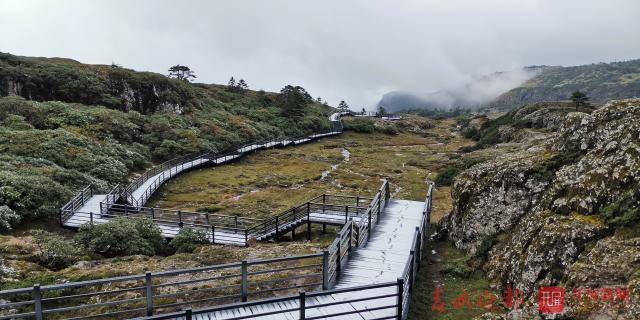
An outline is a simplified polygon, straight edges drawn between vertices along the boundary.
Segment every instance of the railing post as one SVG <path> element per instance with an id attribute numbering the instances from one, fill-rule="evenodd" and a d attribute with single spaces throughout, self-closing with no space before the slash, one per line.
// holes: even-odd
<path id="1" fill-rule="evenodd" d="M 323 258 L 322 279 L 322 289 L 325 290 L 329 289 L 328 269 L 329 263 L 329 253 L 326 249 L 323 252 Z"/>
<path id="2" fill-rule="evenodd" d="M 403 303 L 404 299 L 403 295 L 404 291 L 404 279 L 398 277 L 397 282 L 398 293 L 397 298 L 397 318 L 398 320 L 402 320 L 403 312 Z"/>
<path id="3" fill-rule="evenodd" d="M 248 265 L 246 260 L 243 260 L 241 264 L 241 298 L 242 302 L 246 302 L 247 301 L 248 293 Z"/>
<path id="4" fill-rule="evenodd" d="M 326 194 L 323 194 L 322 197 L 323 201 L 322 199 L 323 202 L 322 211 L 323 215 L 325 212 L 326 198 Z"/>
<path id="5" fill-rule="evenodd" d="M 245 236 L 245 247 L 248 247 L 249 246 L 248 239 L 248 229 L 245 228 L 244 232 Z"/>
<path id="6" fill-rule="evenodd" d="M 348 205 L 346 205 L 345 208 L 345 223 L 349 222 L 348 221 L 348 210 L 349 212 L 348 207 Z"/>
<path id="7" fill-rule="evenodd" d="M 410 261 L 409 276 L 408 283 L 405 285 L 409 286 L 409 291 L 413 291 L 412 290 L 414 279 L 414 273 L 416 266 L 416 262 L 415 264 L 416 259 L 416 255 L 414 250 L 411 250 L 410 252 L 411 262 Z"/>
<path id="8" fill-rule="evenodd" d="M 153 314 L 153 287 L 152 276 L 151 272 L 146 272 L 145 276 L 146 294 L 146 312 L 147 316 L 152 316 Z"/>
<path id="9" fill-rule="evenodd" d="M 213 225 L 211 225 L 212 239 L 212 244 L 215 244 L 215 226 Z"/>
<path id="10" fill-rule="evenodd" d="M 34 306 L 35 316 L 36 320 L 42 320 L 43 318 L 42 301 L 42 296 L 40 288 L 40 284 L 35 284 L 33 287 L 32 297 L 34 302 Z"/>
<path id="11" fill-rule="evenodd" d="M 371 240 L 370 239 L 370 238 L 372 230 L 372 211 L 374 210 L 368 210 L 368 224 L 367 241 Z"/>
<path id="12" fill-rule="evenodd" d="M 307 240 L 311 240 L 311 228 L 310 211 L 310 204 L 311 203 L 307 202 Z"/>
<path id="13" fill-rule="evenodd" d="M 301 291 L 299 294 L 299 301 L 300 309 L 299 314 L 300 312 L 300 317 L 298 317 L 302 320 L 306 319 L 305 313 L 306 305 L 305 306 L 306 300 L 306 295 L 304 291 Z"/>
<path id="14" fill-rule="evenodd" d="M 61 227 L 65 226 L 62 224 L 64 224 L 63 219 L 63 210 L 61 209 L 59 209 L 59 222 Z"/>
<path id="15" fill-rule="evenodd" d="M 151 210 L 151 215 L 152 221 L 155 220 L 155 208 L 152 207 Z"/>
<path id="16" fill-rule="evenodd" d="M 275 233 L 274 238 L 277 243 L 279 236 L 279 218 L 277 215 L 275 218 Z"/>
<path id="17" fill-rule="evenodd" d="M 349 253 L 352 252 L 352 248 L 353 230 L 353 218 L 351 218 L 349 222 L 350 226 L 349 227 L 348 246 L 348 251 Z"/>
<path id="18" fill-rule="evenodd" d="M 90 211 L 90 226 L 93 226 L 93 219 L 94 221 L 93 217 L 93 213 L 94 212 Z"/>
<path id="19" fill-rule="evenodd" d="M 339 236 L 338 238 L 338 244 L 336 254 L 337 252 L 336 259 L 336 274 L 338 275 L 341 270 L 341 242 Z"/>
<path id="20" fill-rule="evenodd" d="M 191 308 L 187 308 L 185 311 L 185 320 L 192 320 L 192 310 Z"/>
<path id="21" fill-rule="evenodd" d="M 182 228 L 183 226 L 182 216 L 182 212 L 180 211 L 178 211 L 179 225 L 178 223 L 179 228 Z"/>

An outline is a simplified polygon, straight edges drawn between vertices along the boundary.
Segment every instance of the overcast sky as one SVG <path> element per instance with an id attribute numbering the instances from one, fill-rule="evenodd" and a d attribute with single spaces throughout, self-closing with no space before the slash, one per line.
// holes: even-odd
<path id="1" fill-rule="evenodd" d="M 21 55 L 71 58 L 86 63 L 109 64 L 113 61 L 128 68 L 166 73 L 167 67 L 178 63 L 188 65 L 197 72 L 199 83 L 226 83 L 230 76 L 246 79 L 251 88 L 277 91 L 287 84 L 302 85 L 315 97 L 320 96 L 335 104 L 343 98 L 355 109 L 373 106 L 386 91 L 401 90 L 425 92 L 462 84 L 472 76 L 529 65 L 570 65 L 640 58 L 640 0 L 466 0 L 419 1 L 279 0 L 171 1 L 151 0 L 0 0 L 0 51 Z"/>

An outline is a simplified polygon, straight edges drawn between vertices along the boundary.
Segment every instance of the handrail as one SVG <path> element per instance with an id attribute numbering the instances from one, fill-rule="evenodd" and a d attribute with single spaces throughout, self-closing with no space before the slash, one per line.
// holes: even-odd
<path id="1" fill-rule="evenodd" d="M 359 220 L 351 219 L 345 223 L 330 246 L 321 253 L 246 261 L 187 269 L 171 270 L 85 281 L 0 291 L 0 298 L 7 295 L 15 297 L 11 301 L 0 306 L 0 319 L 14 318 L 17 314 L 5 315 L 2 311 L 9 308 L 25 316 L 35 316 L 49 314 L 72 313 L 65 315 L 76 316 L 75 312 L 82 312 L 83 317 L 126 315 L 133 316 L 150 316 L 155 312 L 172 311 L 174 307 L 207 305 L 213 301 L 222 302 L 222 306 L 195 310 L 195 314 L 290 300 L 286 293 L 307 288 L 321 288 L 325 291 L 309 293 L 306 297 L 319 297 L 323 295 L 373 289 L 387 286 L 396 288 L 393 294 L 373 293 L 344 301 L 351 302 L 396 297 L 394 305 L 379 307 L 396 310 L 394 318 L 405 319 L 409 308 L 411 292 L 420 264 L 431 213 L 433 185 L 429 185 L 420 225 L 416 227 L 412 240 L 410 253 L 402 273 L 397 282 L 331 290 L 345 263 L 365 240 L 360 230 L 370 232 L 389 200 L 389 184 L 386 179 Z M 248 297 L 264 298 L 277 292 L 286 292 L 284 297 L 264 299 L 246 303 Z M 306 306 L 303 302 L 300 309 L 305 310 L 341 303 L 337 301 Z M 151 319 L 161 319 L 166 316 L 178 314 L 187 317 L 186 313 L 168 313 Z M 90 312 L 103 312 L 105 307 L 118 309 L 97 315 Z M 297 215 L 295 208 L 287 211 L 291 215 Z M 88 302 L 69 302 L 89 298 Z"/>
<path id="2" fill-rule="evenodd" d="M 134 206 L 142 206 L 164 181 L 188 169 L 212 162 L 218 163 L 221 158 L 224 162 L 238 158 L 242 156 L 248 152 L 264 148 L 268 148 L 275 147 L 280 145 L 285 146 L 291 144 L 296 144 L 315 139 L 325 136 L 342 132 L 342 125 L 340 119 L 341 113 L 336 113 L 329 116 L 330 124 L 330 130 L 299 137 L 282 137 L 270 138 L 255 142 L 249 142 L 239 145 L 235 145 L 228 148 L 221 152 L 211 153 L 212 152 L 198 153 L 194 153 L 168 160 L 147 170 L 137 177 L 127 185 L 122 187 L 119 186 L 107 194 L 104 202 L 110 204 L 114 203 L 120 198 L 124 198 L 130 204 Z M 73 214 L 73 213 L 83 206 L 89 198 L 93 195 L 91 186 L 87 186 L 75 196 L 69 202 L 59 209 L 59 220 L 61 227 Z M 134 191 L 158 174 L 163 174 L 154 179 L 139 197 L 134 196 Z M 193 163 L 185 168 L 185 164 L 204 158 L 206 159 L 197 164 Z M 89 190 L 89 195 L 84 191 Z M 117 191 L 117 196 L 113 191 Z M 176 169 L 180 166 L 180 170 Z M 168 170 L 168 178 L 166 173 Z"/>
<path id="3" fill-rule="evenodd" d="M 41 319 L 44 314 L 54 317 L 70 318 L 76 316 L 87 318 L 99 316 L 104 307 L 110 307 L 110 311 L 101 315 L 112 317 L 116 314 L 128 314 L 132 316 L 150 315 L 157 311 L 164 313 L 169 306 L 196 305 L 215 300 L 235 302 L 245 301 L 254 297 L 259 299 L 274 295 L 278 292 L 289 292 L 300 288 L 313 290 L 322 288 L 325 263 L 318 263 L 325 260 L 323 253 L 244 261 L 217 265 L 184 269 L 170 270 L 76 282 L 40 286 L 36 284 L 31 288 L 15 289 L 0 291 L 0 319 L 16 318 L 16 313 L 30 312 L 37 319 Z M 269 274 L 267 281 L 263 274 Z"/>
<path id="4" fill-rule="evenodd" d="M 73 212 L 77 210 L 83 206 L 93 195 L 93 189 L 92 185 L 88 185 L 80 191 L 68 202 L 60 208 L 59 213 L 59 222 L 61 226 L 73 215 Z"/>
<path id="5" fill-rule="evenodd" d="M 424 242 L 427 235 L 431 213 L 432 205 L 431 207 L 432 201 L 433 183 L 430 183 L 427 193 L 420 226 L 415 230 L 412 242 L 411 253 L 408 259 L 401 277 L 405 284 L 403 290 L 405 291 L 402 302 L 402 319 L 406 319 L 410 303 L 410 292 L 415 282 L 416 275 L 421 263 L 422 253 L 424 249 Z"/>
<path id="6" fill-rule="evenodd" d="M 336 121 L 330 120 L 331 126 L 330 130 L 297 137 L 282 137 L 268 138 L 261 141 L 253 142 L 249 142 L 239 145 L 231 146 L 224 151 L 215 153 L 207 152 L 200 154 L 191 154 L 166 161 L 146 171 L 123 189 L 123 196 L 133 205 L 142 205 L 166 178 L 164 172 L 169 171 L 169 178 L 185 170 L 184 165 L 199 159 L 207 158 L 207 160 L 195 165 L 189 166 L 188 169 L 213 161 L 217 162 L 219 159 L 233 156 L 232 160 L 248 152 L 264 148 L 268 148 L 291 143 L 295 144 L 299 141 L 306 141 L 315 139 L 328 134 L 342 132 L 342 126 L 339 120 Z M 146 190 L 137 198 L 133 196 L 133 192 L 153 177 L 161 173 L 164 175 L 156 177 Z M 179 171 L 172 172 L 171 168 L 180 167 Z M 252 147 L 246 150 L 244 149 L 248 147 Z"/>
<path id="7" fill-rule="evenodd" d="M 194 319 L 193 315 L 244 308 L 249 308 L 255 306 L 274 304 L 285 302 L 290 302 L 285 310 L 264 310 L 256 307 L 255 312 L 246 316 L 234 315 L 227 319 L 247 319 L 268 316 L 276 317 L 280 315 L 285 319 L 285 314 L 298 313 L 300 319 L 321 319 L 342 316 L 355 315 L 381 310 L 388 310 L 390 316 L 380 319 L 389 319 L 399 317 L 395 312 L 399 310 L 398 305 L 402 298 L 402 284 L 398 282 L 388 282 L 382 283 L 341 289 L 325 290 L 317 292 L 301 292 L 296 295 L 289 295 L 281 297 L 264 299 L 251 302 L 238 303 L 199 309 L 193 309 L 189 308 L 181 311 L 159 315 L 144 317 L 136 319 L 157 320 L 183 318 L 187 320 Z M 327 297 L 337 294 L 371 291 L 370 295 L 358 295 L 358 298 L 343 299 L 336 301 L 330 298 L 329 302 L 306 304 L 307 299 L 314 298 L 314 301 L 319 301 L 318 298 Z M 394 298 L 395 303 L 372 308 L 359 307 L 357 302 L 385 299 L 383 298 Z M 322 309 L 321 316 L 305 317 L 308 310 Z M 348 305 L 347 311 L 342 308 L 325 308 L 338 305 Z M 384 288 L 390 288 L 393 293 L 379 292 Z"/>

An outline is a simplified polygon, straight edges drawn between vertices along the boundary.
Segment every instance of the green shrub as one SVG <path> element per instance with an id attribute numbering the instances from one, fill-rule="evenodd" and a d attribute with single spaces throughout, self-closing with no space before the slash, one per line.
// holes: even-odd
<path id="1" fill-rule="evenodd" d="M 86 257 L 86 254 L 72 242 L 59 235 L 42 230 L 33 230 L 31 233 L 38 250 L 35 254 L 35 258 L 37 263 L 51 270 L 59 270 L 74 264 Z"/>
<path id="2" fill-rule="evenodd" d="M 584 156 L 585 152 L 578 148 L 572 147 L 568 147 L 566 150 L 553 156 L 549 159 L 543 162 L 538 163 L 532 168 L 531 175 L 541 180 L 548 181 L 554 178 L 555 172 L 564 166 L 576 163 Z"/>
<path id="3" fill-rule="evenodd" d="M 33 126 L 27 122 L 23 116 L 10 114 L 6 117 L 2 123 L 2 125 L 10 129 L 17 130 L 26 130 L 33 129 Z"/>
<path id="4" fill-rule="evenodd" d="M 21 217 L 6 205 L 0 205 L 0 233 L 9 231 L 13 229 L 13 227 L 19 223 L 21 219 Z M 2 192 L 2 190 L 0 187 L 0 197 Z"/>
<path id="5" fill-rule="evenodd" d="M 344 130 L 365 133 L 373 133 L 375 130 L 374 120 L 368 118 L 362 117 L 358 117 L 360 118 L 346 119 L 344 121 Z"/>
<path id="6" fill-rule="evenodd" d="M 611 227 L 619 227 L 630 226 L 640 221 L 640 196 L 636 193 L 632 192 L 628 192 L 621 197 L 621 198 L 605 207 L 600 210 L 600 215 L 603 217 L 606 224 Z"/>
<path id="7" fill-rule="evenodd" d="M 198 246 L 210 243 L 209 238 L 207 234 L 204 230 L 185 227 L 181 229 L 175 237 L 168 245 L 177 253 L 189 253 L 194 251 Z"/>
<path id="8" fill-rule="evenodd" d="M 437 185 L 443 186 L 447 186 L 451 185 L 455 177 L 456 176 L 461 172 L 461 168 L 454 166 L 449 166 L 442 171 L 438 173 L 434 181 Z"/>
<path id="9" fill-rule="evenodd" d="M 485 262 L 488 260 L 489 252 L 495 243 L 496 242 L 495 238 L 492 237 L 488 237 L 483 239 L 480 244 L 476 250 L 474 257 L 474 258 L 478 259 L 483 262 Z"/>
<path id="10" fill-rule="evenodd" d="M 62 186 L 60 184 L 36 170 L 0 170 L 0 205 L 6 205 L 22 217 L 35 218 L 50 216 L 56 213 L 58 208 L 62 206 L 71 196 L 69 189 Z"/>
<path id="11" fill-rule="evenodd" d="M 210 206 L 198 208 L 197 207 L 196 212 L 213 213 L 215 213 L 223 209 L 223 207 L 215 205 L 212 205 Z"/>
<path id="12" fill-rule="evenodd" d="M 464 278 L 468 278 L 472 275 L 473 271 L 467 264 L 466 259 L 458 259 L 447 263 L 446 262 L 440 271 L 443 275 L 448 275 L 448 276 Z"/>
<path id="13" fill-rule="evenodd" d="M 144 255 L 153 256 L 163 249 L 164 240 L 162 236 L 161 231 L 150 219 L 142 218 L 119 217 L 102 224 L 91 226 L 87 224 L 82 226 L 75 238 L 77 242 L 89 250 L 106 257 L 111 257 L 140 254 Z"/>

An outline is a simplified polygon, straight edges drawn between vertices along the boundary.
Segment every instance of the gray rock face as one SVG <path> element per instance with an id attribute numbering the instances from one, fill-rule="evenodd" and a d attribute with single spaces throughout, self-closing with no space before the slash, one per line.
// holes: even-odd
<path id="1" fill-rule="evenodd" d="M 483 242 L 493 243 L 483 267 L 489 278 L 502 290 L 508 285 L 514 286 L 533 299 L 536 288 L 542 285 L 568 284 L 585 285 L 631 285 L 640 279 L 640 238 L 615 236 L 613 227 L 607 226 L 599 215 L 600 209 L 619 199 L 624 193 L 640 188 L 640 99 L 612 101 L 591 114 L 573 113 L 566 114 L 558 121 L 543 109 L 517 114 L 544 128 L 556 130 L 549 139 L 522 146 L 521 150 L 472 167 L 458 176 L 452 186 L 453 209 L 440 226 L 457 247 L 467 250 L 471 254 L 487 249 Z"/>
<path id="2" fill-rule="evenodd" d="M 573 286 L 598 287 L 627 282 L 630 275 L 639 270 L 640 266 L 640 237 L 625 239 L 625 237 L 618 235 L 598 240 L 590 250 L 586 250 L 581 254 L 576 262 L 571 266 L 567 275 L 567 282 Z"/>
<path id="3" fill-rule="evenodd" d="M 559 135 L 553 145 L 553 149 L 561 153 L 570 152 L 570 148 L 578 148 L 586 154 L 576 163 L 565 166 L 558 170 L 550 191 L 554 202 L 553 209 L 560 212 L 577 211 L 584 214 L 595 214 L 600 207 L 613 201 L 632 186 L 640 185 L 640 104 L 638 100 L 625 100 L 611 103 L 589 115 L 574 113 L 568 115 L 566 125 L 560 128 Z"/>
<path id="4" fill-rule="evenodd" d="M 540 203 L 541 193 L 547 184 L 528 174 L 542 158 L 541 152 L 532 152 L 524 152 L 502 157 L 493 161 L 482 163 L 467 170 L 456 179 L 452 188 L 453 210 L 444 223 L 450 238 L 460 248 L 467 249 L 473 254 L 484 239 L 495 236 L 499 233 L 513 228 L 520 218 Z"/>

